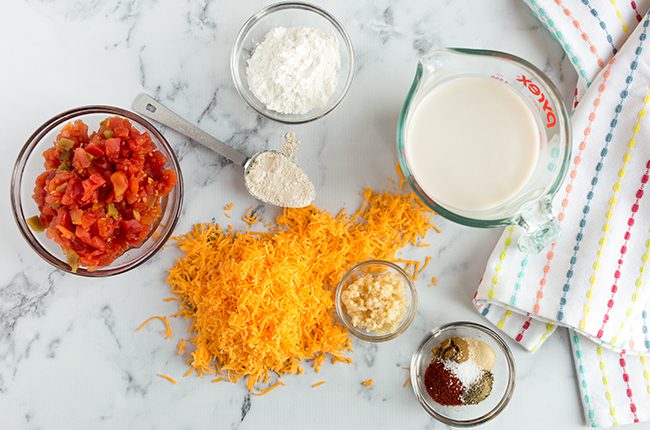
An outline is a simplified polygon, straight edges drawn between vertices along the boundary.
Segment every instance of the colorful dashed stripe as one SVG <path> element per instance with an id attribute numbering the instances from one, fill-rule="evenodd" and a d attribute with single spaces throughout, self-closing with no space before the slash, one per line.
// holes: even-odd
<path id="1" fill-rule="evenodd" d="M 639 353 L 639 354 L 641 365 L 643 369 L 643 375 L 646 385 L 646 391 L 650 396 L 650 370 L 648 369 L 647 360 L 645 356 L 643 354 Z"/>
<path id="2" fill-rule="evenodd" d="M 637 21 L 637 22 L 641 22 L 642 18 L 638 10 L 638 7 L 636 1 L 632 0 L 630 2 L 630 6 L 633 10 L 635 13 L 635 17 Z"/>
<path id="3" fill-rule="evenodd" d="M 503 250 L 500 255 L 499 259 L 495 267 L 495 273 L 491 280 L 491 284 L 490 289 L 488 293 L 488 298 L 493 300 L 495 293 L 495 288 L 499 281 L 499 275 L 502 269 L 503 262 L 506 258 L 508 250 L 512 242 L 512 237 L 514 230 L 514 226 L 510 226 L 508 229 L 508 234 L 504 242 Z"/>
<path id="4" fill-rule="evenodd" d="M 572 170 L 569 174 L 569 182 L 565 188 L 565 193 L 561 202 L 561 208 L 557 217 L 560 224 L 562 223 L 565 217 L 565 211 L 569 204 L 569 198 L 573 190 L 573 185 L 578 173 L 577 169 L 582 161 L 582 156 L 587 145 L 587 140 L 590 135 L 592 126 L 597 116 L 598 109 L 601 103 L 601 99 L 607 87 L 607 84 L 611 76 L 611 68 L 615 61 L 614 57 L 609 63 L 603 75 L 603 82 L 599 85 L 597 96 L 593 103 L 593 107 L 588 117 L 588 122 L 583 132 L 583 136 L 578 148 L 578 154 L 574 157 Z M 534 313 L 539 313 L 540 309 L 540 302 L 543 295 L 543 290 L 547 282 L 547 278 L 555 253 L 557 242 L 554 242 L 546 256 L 546 263 L 543 269 L 543 274 L 538 283 L 539 285 L 533 310 Z"/>
<path id="5" fill-rule="evenodd" d="M 529 316 L 522 326 L 521 331 L 516 335 L 515 340 L 520 343 L 523 338 L 525 333 L 529 328 L 531 323 L 532 318 L 533 317 Z"/>
<path id="6" fill-rule="evenodd" d="M 585 369 L 582 358 L 582 352 L 580 344 L 580 340 L 578 334 L 572 331 L 572 338 L 574 345 L 575 357 L 577 364 L 579 382 L 582 388 L 583 394 L 583 400 L 587 414 L 587 422 L 590 427 L 597 427 L 595 419 L 595 412 L 591 404 L 588 388 L 587 380 L 585 374 Z"/>
<path id="7" fill-rule="evenodd" d="M 610 223 L 614 213 L 618 200 L 618 195 L 620 191 L 622 182 L 626 175 L 627 171 L 627 166 L 631 158 L 633 149 L 636 148 L 637 136 L 641 129 L 642 122 L 646 115 L 646 109 L 650 101 L 650 92 L 647 92 L 643 99 L 643 104 L 637 115 L 637 118 L 632 130 L 632 134 L 628 142 L 627 148 L 623 160 L 622 165 L 618 171 L 618 177 L 612 188 L 612 194 L 608 202 L 608 206 L 605 215 L 605 221 L 601 229 L 602 233 L 598 243 L 598 248 L 596 254 L 596 259 L 593 265 L 593 271 L 589 279 L 589 287 L 586 293 L 586 298 L 583 308 L 583 316 L 579 325 L 580 329 L 585 329 L 588 315 L 590 311 L 590 304 L 600 265 L 603 249 L 607 242 L 607 237 L 611 227 Z M 608 303 L 608 311 L 614 305 L 613 294 Z M 616 280 L 620 277 L 620 270 L 616 270 L 614 275 Z M 631 225 L 628 221 L 628 229 L 632 228 L 634 221 L 632 217 Z M 619 269 L 623 262 L 622 257 L 619 260 Z M 636 211 L 633 205 L 633 215 L 638 209 L 638 205 L 636 205 Z M 622 249 L 622 254 L 625 255 L 626 245 Z M 602 332 L 599 332 L 598 337 L 602 337 Z M 629 229 L 627 234 L 629 238 Z M 616 289 L 613 288 L 615 294 Z"/>
<path id="8" fill-rule="evenodd" d="M 601 371 L 602 378 L 602 382 L 604 386 L 605 390 L 605 397 L 608 402 L 609 406 L 609 413 L 613 420 L 613 426 L 617 426 L 618 422 L 616 416 L 616 409 L 612 401 L 612 397 L 608 381 L 606 370 L 606 366 L 604 361 L 602 347 L 597 345 L 596 351 L 599 358 L 599 367 Z"/>
<path id="9" fill-rule="evenodd" d="M 519 292 L 521 288 L 522 282 L 525 276 L 529 256 L 527 253 L 521 261 L 520 266 L 520 270 L 517 275 L 517 279 L 515 283 L 513 293 L 510 300 L 510 305 L 515 306 L 517 302 L 517 297 Z"/>
<path id="10" fill-rule="evenodd" d="M 643 330 L 643 336 L 646 349 L 650 349 L 650 340 L 648 337 L 648 311 L 649 310 L 645 309 L 641 313 L 641 317 L 643 320 L 643 327 L 640 329 Z M 649 303 L 646 307 L 650 306 L 650 304 Z"/>
<path id="11" fill-rule="evenodd" d="M 618 288 L 618 283 L 620 276 L 620 270 L 624 261 L 624 257 L 627 252 L 628 242 L 631 236 L 631 230 L 635 222 L 635 216 L 638 211 L 640 202 L 645 193 L 644 188 L 648 181 L 650 170 L 650 160 L 647 161 L 645 173 L 642 176 L 640 185 L 635 194 L 636 199 L 631 208 L 631 213 L 627 221 L 627 228 L 623 238 L 623 244 L 620 249 L 618 264 L 617 268 L 614 274 L 614 282 L 611 288 L 611 293 L 606 312 L 603 318 L 603 322 L 600 329 L 597 334 L 597 337 L 602 338 L 604 328 L 609 319 L 609 313 L 611 309 L 610 302 L 613 307 L 613 300 Z M 621 323 L 616 334 L 609 343 L 613 346 L 617 343 L 618 337 L 623 330 L 627 321 L 631 316 L 635 305 L 638 299 L 638 293 L 643 283 L 642 275 L 645 270 L 645 264 L 648 259 L 648 254 L 650 251 L 650 237 L 646 242 L 646 250 L 644 256 L 642 256 L 642 264 L 639 277 L 635 283 L 635 290 L 632 296 L 629 307 L 625 313 L 625 317 Z"/>
<path id="12" fill-rule="evenodd" d="M 585 80 L 587 87 L 592 82 L 586 72 L 581 65 L 579 57 L 575 54 L 562 33 L 557 28 L 552 18 L 550 18 L 545 10 L 534 0 L 529 0 L 530 6 L 531 4 L 533 14 L 539 19 L 540 23 L 552 33 L 560 43 L 562 45 L 570 60 L 577 70 L 579 75 Z"/>
<path id="13" fill-rule="evenodd" d="M 630 71 L 625 80 L 626 84 L 624 89 L 620 95 L 620 99 L 616 107 L 614 116 L 610 123 L 610 129 L 605 138 L 605 144 L 600 153 L 601 157 L 596 166 L 594 175 L 591 181 L 591 187 L 586 197 L 586 203 L 582 209 L 583 214 L 579 224 L 580 229 L 576 236 L 576 242 L 574 246 L 574 252 L 570 260 L 570 266 L 566 274 L 566 280 L 563 289 L 563 294 L 560 300 L 557 318 L 561 322 L 564 317 L 563 309 L 566 304 L 571 280 L 576 263 L 588 217 L 590 207 L 603 165 L 604 160 L 607 155 L 609 145 L 613 138 L 613 134 L 617 126 L 618 119 L 623 109 L 623 105 L 629 94 L 628 91 L 633 79 L 638 66 L 638 59 L 642 51 L 646 38 L 646 34 L 650 18 L 646 18 L 643 24 L 643 31 L 639 37 L 640 42 L 636 50 L 634 59 L 630 65 Z"/>
<path id="14" fill-rule="evenodd" d="M 544 342 L 550 335 L 553 331 L 555 327 L 555 325 L 551 323 L 547 323 L 545 327 L 545 331 L 534 346 L 531 348 L 531 352 L 535 352 Z"/>
<path id="15" fill-rule="evenodd" d="M 627 33 L 629 29 L 623 18 L 622 12 L 618 6 L 618 4 L 617 0 L 609 0 L 615 11 L 617 17 L 621 24 L 623 31 Z"/>
<path id="16" fill-rule="evenodd" d="M 502 318 L 497 324 L 497 328 L 502 329 L 505 324 L 505 323 L 510 316 L 512 315 L 512 311 L 510 309 L 506 309 Z"/>
<path id="17" fill-rule="evenodd" d="M 633 394 L 631 387 L 629 383 L 629 374 L 627 373 L 626 362 L 624 354 L 625 354 L 624 349 L 619 356 L 619 364 L 621 368 L 622 372 L 622 377 L 624 382 L 626 386 L 626 394 L 628 398 L 630 405 L 630 410 L 633 415 L 633 419 L 634 423 L 638 423 L 639 421 L 637 414 L 637 409 L 636 405 L 634 401 Z"/>
<path id="18" fill-rule="evenodd" d="M 580 34 L 582 39 L 588 46 L 591 53 L 596 57 L 598 65 L 602 68 L 606 65 L 603 60 L 599 54 L 595 45 L 590 41 L 589 36 L 583 29 L 581 23 L 563 3 L 562 0 L 554 0 L 557 5 L 561 8 L 563 13 L 571 20 L 573 26 Z"/>
<path id="19" fill-rule="evenodd" d="M 609 43 L 612 49 L 612 54 L 615 55 L 618 51 L 615 45 L 614 46 L 613 38 L 609 32 L 606 23 L 601 19 L 597 10 L 590 4 L 589 0 L 582 0 L 583 5 L 585 5 L 589 10 L 591 14 L 598 22 L 599 26 L 605 33 L 607 42 Z"/>

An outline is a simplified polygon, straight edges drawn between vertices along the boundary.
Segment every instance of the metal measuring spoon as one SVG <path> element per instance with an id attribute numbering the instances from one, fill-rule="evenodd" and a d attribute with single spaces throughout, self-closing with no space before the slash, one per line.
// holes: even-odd
<path id="1" fill-rule="evenodd" d="M 303 176 L 304 173 L 290 158 L 278 151 L 271 150 L 261 151 L 256 153 L 249 157 L 217 139 L 178 115 L 147 94 L 142 93 L 136 97 L 133 103 L 133 108 L 135 112 L 154 120 L 170 128 L 196 142 L 214 151 L 228 159 L 234 163 L 243 167 L 245 176 L 248 173 L 250 168 L 258 157 L 268 154 L 276 154 L 283 157 L 287 162 L 291 163 Z M 246 188 L 251 195 L 261 201 L 278 206 L 297 207 L 307 206 L 313 199 L 313 194 L 304 204 L 290 205 L 284 204 L 278 201 L 270 201 L 252 191 L 247 181 L 244 181 Z M 309 185 L 313 188 L 310 181 Z"/>

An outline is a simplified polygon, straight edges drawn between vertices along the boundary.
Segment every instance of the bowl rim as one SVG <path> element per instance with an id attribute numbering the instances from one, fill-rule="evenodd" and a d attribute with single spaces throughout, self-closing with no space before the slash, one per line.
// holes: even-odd
<path id="1" fill-rule="evenodd" d="M 429 331 L 422 339 L 412 357 L 410 365 L 410 378 L 412 389 L 418 401 L 428 414 L 447 425 L 458 427 L 471 427 L 485 423 L 491 420 L 497 416 L 503 411 L 510 401 L 514 392 L 516 373 L 516 368 L 513 354 L 504 340 L 493 330 L 483 325 L 474 322 L 466 321 L 457 321 L 436 327 Z M 431 407 L 426 398 L 428 393 L 420 391 L 419 380 L 417 373 L 418 366 L 425 346 L 433 339 L 452 329 L 463 328 L 478 331 L 493 339 L 505 357 L 508 370 L 508 382 L 503 396 L 499 401 L 496 406 L 486 413 L 478 417 L 470 419 L 462 420 L 453 419 L 441 414 Z"/>
<path id="2" fill-rule="evenodd" d="M 290 1 L 274 3 L 263 8 L 248 18 L 242 26 L 237 35 L 231 51 L 230 62 L 231 75 L 236 91 L 245 102 L 256 112 L 264 117 L 281 123 L 294 125 L 307 123 L 324 117 L 336 108 L 343 100 L 347 94 L 354 76 L 355 60 L 355 51 L 350 36 L 339 21 L 332 15 L 322 8 L 311 3 Z M 242 42 L 254 26 L 263 18 L 275 12 L 288 9 L 304 10 L 315 13 L 330 22 L 343 40 L 349 54 L 349 66 L 345 83 L 339 96 L 329 108 L 316 114 L 306 115 L 297 115 L 295 120 L 270 113 L 258 109 L 244 90 L 245 83 L 240 79 L 238 71 L 238 54 L 241 50 Z"/>
<path id="3" fill-rule="evenodd" d="M 394 263 L 386 260 L 373 259 L 361 262 L 355 265 L 345 273 L 337 285 L 335 297 L 335 308 L 338 320 L 352 335 L 362 340 L 372 342 L 384 342 L 396 338 L 407 330 L 415 318 L 417 309 L 417 290 L 411 278 L 401 267 Z M 405 282 L 405 288 L 409 290 L 411 295 L 411 300 L 408 307 L 407 312 L 402 321 L 393 331 L 385 334 L 377 335 L 369 334 L 358 329 L 346 319 L 347 312 L 344 309 L 342 298 L 343 287 L 345 283 L 355 271 L 361 268 L 373 264 L 388 267 L 396 271 L 401 275 Z"/>
<path id="4" fill-rule="evenodd" d="M 127 272 L 139 266 L 148 260 L 160 250 L 171 236 L 180 216 L 183 200 L 183 180 L 180 165 L 173 149 L 165 137 L 148 121 L 136 113 L 117 107 L 106 105 L 88 105 L 67 110 L 46 120 L 33 132 L 19 151 L 11 173 L 10 194 L 13 217 L 21 234 L 30 247 L 46 262 L 58 269 L 77 276 L 93 278 L 107 277 Z M 117 268 L 104 267 L 94 271 L 90 271 L 81 267 L 75 272 L 70 269 L 69 265 L 44 248 L 27 224 L 22 204 L 21 189 L 25 165 L 38 145 L 47 134 L 64 123 L 87 114 L 104 114 L 121 116 L 137 123 L 149 132 L 171 156 L 169 162 L 177 176 L 177 183 L 172 192 L 178 195 L 173 206 L 171 220 L 165 227 L 165 231 L 148 251 L 141 256 Z"/>

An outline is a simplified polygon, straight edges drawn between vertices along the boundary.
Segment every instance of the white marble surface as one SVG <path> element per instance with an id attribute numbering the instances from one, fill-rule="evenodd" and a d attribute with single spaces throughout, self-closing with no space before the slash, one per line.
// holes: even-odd
<path id="1" fill-rule="evenodd" d="M 319 1 L 341 20 L 353 39 L 358 59 L 355 79 L 345 102 L 322 121 L 289 128 L 259 117 L 240 100 L 232 85 L 228 65 L 231 45 L 242 22 L 265 4 L 261 1 L 65 0 L 7 0 L 0 15 L 0 81 L 3 85 L 0 107 L 0 178 L 7 192 L 11 168 L 21 144 L 43 120 L 66 109 L 85 104 L 110 104 L 129 108 L 134 96 L 145 89 L 210 132 L 249 153 L 278 144 L 280 133 L 292 129 L 305 141 L 297 158 L 317 184 L 317 205 L 334 211 L 343 206 L 355 207 L 362 186 L 385 187 L 393 174 L 393 150 L 396 119 L 420 54 L 438 46 L 462 46 L 505 50 L 524 57 L 547 71 L 566 96 L 570 96 L 576 75 L 558 46 L 519 0 L 414 1 L 410 0 Z M 175 343 L 161 337 L 155 324 L 139 333 L 133 331 L 149 315 L 174 313 L 175 305 L 161 300 L 169 294 L 163 278 L 177 251 L 168 248 L 137 270 L 110 279 L 92 280 L 66 275 L 50 268 L 22 241 L 11 217 L 8 195 L 0 201 L 0 265 L 0 429 L 91 429 L 360 428 L 441 428 L 420 407 L 409 388 L 402 388 L 410 355 L 423 334 L 437 324 L 461 319 L 480 320 L 469 302 L 499 231 L 477 231 L 437 220 L 443 234 L 431 237 L 432 248 L 419 250 L 435 257 L 426 274 L 439 277 L 439 285 L 431 289 L 420 283 L 420 304 L 416 321 L 408 332 L 397 340 L 377 346 L 356 342 L 352 365 L 325 365 L 320 376 L 308 370 L 301 377 L 284 377 L 287 386 L 266 397 L 250 397 L 243 386 L 182 377 L 186 366 L 175 353 Z M 506 412 L 484 428 L 581 428 L 583 420 L 566 334 L 560 331 L 534 356 L 512 344 L 518 368 L 516 393 Z M 222 206 L 233 200 L 240 211 L 256 203 L 245 192 L 238 169 L 171 132 L 165 132 L 181 160 L 185 178 L 186 202 L 177 231 L 184 232 L 195 222 L 223 219 Z M 179 378 L 180 383 L 174 386 L 155 376 L 159 371 Z M 172 321 L 175 333 L 186 331 L 186 322 Z M 360 380 L 374 378 L 375 387 L 361 389 Z M 313 390 L 310 385 L 323 378 L 328 384 Z"/>

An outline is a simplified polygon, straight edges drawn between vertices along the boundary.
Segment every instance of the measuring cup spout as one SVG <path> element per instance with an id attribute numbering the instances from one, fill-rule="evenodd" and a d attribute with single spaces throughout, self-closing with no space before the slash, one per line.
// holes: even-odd
<path id="1" fill-rule="evenodd" d="M 538 253 L 548 245 L 558 239 L 560 232 L 560 226 L 558 221 L 552 211 L 552 206 L 550 198 L 546 197 L 538 201 L 530 202 L 522 206 L 517 222 L 525 231 L 518 241 L 518 247 L 521 252 L 534 254 Z"/>

